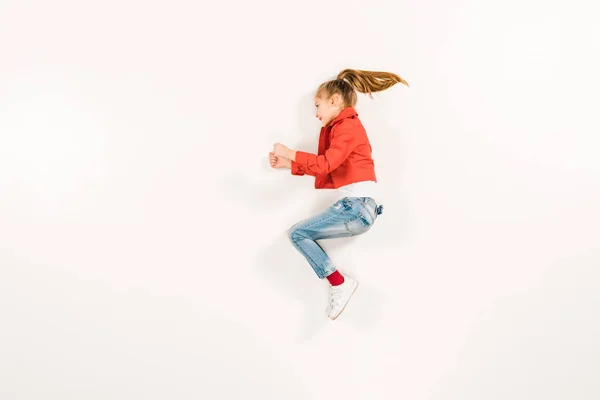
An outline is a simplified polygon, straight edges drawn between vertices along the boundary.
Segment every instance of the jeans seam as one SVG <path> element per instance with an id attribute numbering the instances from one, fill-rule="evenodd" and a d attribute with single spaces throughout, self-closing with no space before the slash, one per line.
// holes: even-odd
<path id="1" fill-rule="evenodd" d="M 292 236 L 292 240 L 294 243 L 296 248 L 300 251 L 301 251 L 303 255 L 311 260 L 315 265 L 319 265 L 319 263 L 309 254 L 300 246 L 299 246 L 297 242 L 299 242 Z M 324 274 L 316 273 L 318 274 L 320 278 L 325 278 Z M 313 240 L 311 239 L 303 238 L 302 240 Z M 325 272 L 325 268 L 321 268 L 324 270 Z M 313 241 L 316 243 L 315 239 Z M 324 252 L 323 248 L 321 250 Z"/>
<path id="2" fill-rule="evenodd" d="M 346 210 L 342 210 L 340 213 L 332 215 L 316 221 L 314 221 L 311 223 L 307 225 L 303 225 L 303 228 L 306 228 L 314 226 L 314 225 L 340 216 L 346 212 L 348 211 Z"/>

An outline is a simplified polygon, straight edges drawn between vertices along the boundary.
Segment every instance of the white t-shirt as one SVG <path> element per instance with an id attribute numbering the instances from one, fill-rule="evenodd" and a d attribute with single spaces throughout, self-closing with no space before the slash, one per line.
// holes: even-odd
<path id="1" fill-rule="evenodd" d="M 349 184 L 341 187 L 337 189 L 339 194 L 339 198 L 348 197 L 368 197 L 372 198 L 376 200 L 378 198 L 377 187 L 377 183 L 374 181 L 363 181 Z"/>

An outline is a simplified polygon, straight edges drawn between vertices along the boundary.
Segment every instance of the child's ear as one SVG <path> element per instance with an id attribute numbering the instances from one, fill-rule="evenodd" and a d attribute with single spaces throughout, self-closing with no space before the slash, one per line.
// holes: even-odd
<path id="1" fill-rule="evenodd" d="M 341 97 L 340 95 L 336 93 L 337 94 L 332 95 L 330 101 L 330 105 L 333 106 L 337 105 L 341 103 Z"/>

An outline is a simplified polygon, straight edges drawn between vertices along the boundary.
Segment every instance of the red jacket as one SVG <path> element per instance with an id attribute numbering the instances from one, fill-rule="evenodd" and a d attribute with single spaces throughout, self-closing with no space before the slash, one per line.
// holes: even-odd
<path id="1" fill-rule="evenodd" d="M 296 175 L 302 175 L 306 174 L 315 176 L 315 188 L 319 189 L 326 188 L 336 188 L 352 183 L 369 180 L 376 181 L 376 177 L 374 169 L 374 162 L 371 156 L 372 149 L 365 130 L 359 119 L 356 110 L 352 107 L 347 107 L 326 127 L 321 128 L 319 140 L 318 155 L 301 151 L 296 151 L 296 160 L 292 162 L 291 174 Z"/>

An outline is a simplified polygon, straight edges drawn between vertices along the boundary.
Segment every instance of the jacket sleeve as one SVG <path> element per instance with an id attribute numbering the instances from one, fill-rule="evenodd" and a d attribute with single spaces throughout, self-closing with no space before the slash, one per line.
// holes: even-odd
<path id="1" fill-rule="evenodd" d="M 334 170 L 346 160 L 356 146 L 357 142 L 353 130 L 342 125 L 332 131 L 330 146 L 323 155 L 317 155 L 301 151 L 296 152 L 296 162 L 298 170 L 302 170 L 306 173 L 319 174 L 327 174 Z"/>
<path id="2" fill-rule="evenodd" d="M 306 174 L 308 175 L 315 176 L 315 173 L 308 171 L 304 170 L 297 162 L 293 161 L 292 160 L 291 174 L 293 175 L 302 176 Z"/>

